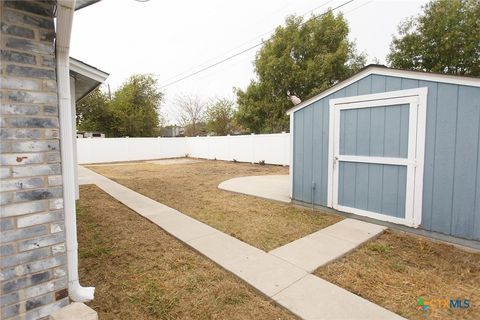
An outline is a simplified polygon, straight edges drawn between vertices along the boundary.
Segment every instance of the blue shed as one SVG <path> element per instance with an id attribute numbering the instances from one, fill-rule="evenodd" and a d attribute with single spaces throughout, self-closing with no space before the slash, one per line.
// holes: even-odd
<path id="1" fill-rule="evenodd" d="M 355 75 L 289 110 L 292 143 L 290 172 L 291 182 L 291 198 L 295 202 L 316 206 L 328 207 L 347 213 L 470 240 L 480 241 L 480 78 L 475 78 L 391 69 L 383 66 L 370 65 Z"/>

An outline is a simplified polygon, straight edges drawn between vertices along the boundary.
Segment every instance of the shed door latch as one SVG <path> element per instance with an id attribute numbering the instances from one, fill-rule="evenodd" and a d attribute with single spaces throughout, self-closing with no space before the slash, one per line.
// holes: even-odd
<path id="1" fill-rule="evenodd" d="M 338 156 L 334 156 L 334 160 L 333 158 L 334 162 L 333 160 L 334 164 L 334 165 L 338 163 L 339 157 Z"/>

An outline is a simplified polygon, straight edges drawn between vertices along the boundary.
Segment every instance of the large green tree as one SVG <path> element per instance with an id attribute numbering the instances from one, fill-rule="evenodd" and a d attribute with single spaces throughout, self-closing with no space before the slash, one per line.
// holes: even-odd
<path id="1" fill-rule="evenodd" d="M 245 91 L 237 89 L 237 102 L 239 107 L 236 117 L 238 123 L 250 131 L 255 133 L 268 132 L 280 132 L 289 128 L 288 120 L 285 111 L 293 106 L 291 101 L 287 99 L 287 91 L 293 92 L 304 101 L 329 87 L 337 82 L 349 77 L 365 64 L 365 57 L 356 53 L 355 45 L 348 40 L 349 28 L 342 14 L 335 14 L 330 11 L 320 16 L 313 16 L 305 22 L 302 17 L 294 16 L 287 17 L 285 25 L 277 28 L 271 38 L 265 42 L 257 54 L 254 63 L 257 80 L 252 80 Z"/>
<path id="2" fill-rule="evenodd" d="M 109 100 L 108 96 L 99 89 L 93 91 L 77 105 L 77 126 L 80 130 L 91 131 L 99 131 L 104 133 L 109 137 L 121 137 L 125 136 L 136 137 L 148 137 L 158 135 L 160 131 L 159 124 L 162 119 L 159 107 L 164 94 L 157 89 L 157 80 L 151 75 L 133 75 L 113 94 L 113 98 Z"/>
<path id="3" fill-rule="evenodd" d="M 164 94 L 157 89 L 157 80 L 151 75 L 132 75 L 115 93 L 111 102 L 111 109 L 113 120 L 112 135 L 117 136 L 144 137 L 159 135 L 160 112 L 159 108 Z"/>
<path id="4" fill-rule="evenodd" d="M 79 102 L 76 107 L 76 122 L 78 130 L 85 131 L 97 131 L 109 134 L 111 126 L 112 119 L 109 106 L 108 107 L 109 101 L 108 96 L 99 88 L 97 88 Z"/>
<path id="5" fill-rule="evenodd" d="M 399 36 L 393 39 L 387 60 L 392 67 L 403 69 L 427 71 L 463 75 L 480 76 L 480 0 L 434 0 L 423 7 L 423 13 L 417 17 L 408 19 L 399 25 Z"/>
<path id="6" fill-rule="evenodd" d="M 221 136 L 229 134 L 235 129 L 234 119 L 233 118 L 235 113 L 234 102 L 230 100 L 225 98 L 219 99 L 218 98 L 211 101 L 207 107 L 206 117 L 207 125 L 207 129 L 209 133 L 214 133 L 217 135 Z"/>

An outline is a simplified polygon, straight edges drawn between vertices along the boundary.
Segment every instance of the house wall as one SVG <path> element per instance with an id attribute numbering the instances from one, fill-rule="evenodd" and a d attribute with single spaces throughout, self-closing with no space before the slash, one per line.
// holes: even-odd
<path id="1" fill-rule="evenodd" d="M 1 166 L 0 255 L 0 291 L 1 318 L 39 319 L 46 316 L 56 309 L 68 304 L 63 204 L 62 191 L 61 159 L 59 149 L 59 125 L 55 61 L 53 5 L 51 1 L 0 1 L 1 36 L 1 109 L 0 131 L 1 135 Z"/>
<path id="2" fill-rule="evenodd" d="M 467 86 L 372 74 L 361 79 L 302 109 L 295 112 L 294 117 L 293 198 L 298 201 L 327 206 L 327 186 L 329 126 L 329 99 L 422 87 L 428 87 L 426 135 L 425 147 L 422 219 L 421 228 L 471 240 L 480 240 L 480 88 Z M 349 183 L 354 186 L 356 174 L 352 174 Z M 312 181 L 316 187 L 312 190 Z"/>

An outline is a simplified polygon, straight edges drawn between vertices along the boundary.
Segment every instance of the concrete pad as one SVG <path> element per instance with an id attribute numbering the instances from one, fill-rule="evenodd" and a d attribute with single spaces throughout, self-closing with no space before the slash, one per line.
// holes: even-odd
<path id="1" fill-rule="evenodd" d="M 357 245 L 366 241 L 374 237 L 382 232 L 387 229 L 387 227 L 365 222 L 359 220 L 353 219 L 345 219 L 339 222 L 321 230 L 325 234 L 329 235 L 333 237 L 351 242 L 357 244 Z"/>
<path id="2" fill-rule="evenodd" d="M 319 267 L 339 258 L 368 240 L 374 237 L 383 231 L 385 227 L 352 219 L 345 219 L 339 222 L 300 239 L 299 239 L 269 252 L 271 254 L 290 262 L 295 265 L 300 267 L 308 272 L 312 272 Z"/>
<path id="3" fill-rule="evenodd" d="M 357 245 L 350 242 L 329 236 L 318 231 L 314 237 L 310 236 L 305 237 L 273 250 L 268 253 L 287 261 L 299 267 L 308 272 L 312 272 L 320 266 L 324 265 L 342 256 L 348 252 L 354 249 Z"/>
<path id="4" fill-rule="evenodd" d="M 146 162 L 142 160 L 130 161 L 126 160 L 122 162 L 115 162 L 101 163 L 97 163 L 81 164 L 84 165 L 92 167 L 96 167 L 115 166 L 120 166 L 135 165 L 144 163 Z"/>
<path id="5" fill-rule="evenodd" d="M 342 320 L 342 319 L 349 320 L 353 319 L 360 320 L 367 320 L 374 319 L 378 320 L 387 319 L 391 320 L 398 319 L 404 319 L 396 314 L 356 295 L 313 275 L 308 275 L 281 292 L 271 298 L 291 311 L 302 319 L 311 320 L 329 319 Z"/>
<path id="6" fill-rule="evenodd" d="M 75 302 L 54 312 L 49 316 L 49 320 L 98 320 L 98 316 L 96 311 L 86 305 L 82 303 Z"/>
<path id="7" fill-rule="evenodd" d="M 202 160 L 191 159 L 185 158 L 177 158 L 175 159 L 163 159 L 157 160 L 145 161 L 148 163 L 160 165 L 164 165 L 181 164 L 187 164 L 203 162 Z"/>
<path id="8" fill-rule="evenodd" d="M 113 166 L 117 166 L 134 165 L 147 163 L 154 164 L 163 165 L 186 164 L 194 163 L 203 162 L 203 160 L 184 158 L 171 158 L 169 159 L 160 159 L 152 160 L 144 161 L 146 160 L 132 161 L 119 162 L 109 163 L 100 163 L 86 164 L 89 166 L 96 167 Z"/>
<path id="9" fill-rule="evenodd" d="M 219 184 L 218 188 L 223 190 L 235 192 L 259 197 L 287 203 L 292 202 L 289 195 L 290 189 L 290 180 L 288 175 L 266 175 L 264 176 L 252 176 L 235 178 L 227 180 Z"/>

